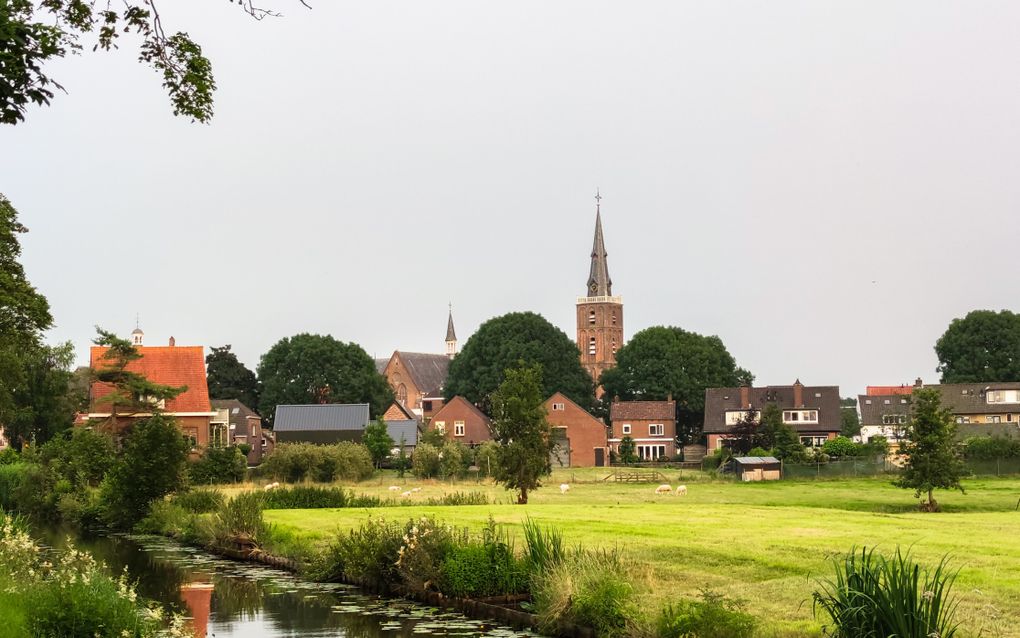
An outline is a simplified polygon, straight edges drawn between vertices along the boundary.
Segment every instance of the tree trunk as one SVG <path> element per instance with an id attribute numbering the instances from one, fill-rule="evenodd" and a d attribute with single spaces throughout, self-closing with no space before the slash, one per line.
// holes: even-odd
<path id="1" fill-rule="evenodd" d="M 519 494 L 517 503 L 523 505 L 527 504 L 528 501 L 527 496 L 527 488 L 521 488 Z"/>

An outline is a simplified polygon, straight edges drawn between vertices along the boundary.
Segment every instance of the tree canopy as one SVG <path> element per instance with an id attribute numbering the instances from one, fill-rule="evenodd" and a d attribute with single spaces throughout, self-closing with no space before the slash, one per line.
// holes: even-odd
<path id="1" fill-rule="evenodd" d="M 176 114 L 207 123 L 213 115 L 213 94 L 216 88 L 210 61 L 203 55 L 201 47 L 185 31 L 168 32 L 155 0 L 126 0 L 120 7 L 83 0 L 49 0 L 42 2 L 27 0 L 5 0 L 0 6 L 0 60 L 0 123 L 15 124 L 24 120 L 26 111 L 31 104 L 48 105 L 54 96 L 54 90 L 65 90 L 45 69 L 46 64 L 70 54 L 77 54 L 90 45 L 92 51 L 118 49 L 122 39 L 129 38 L 138 42 L 138 59 L 159 72 Z M 230 0 L 250 16 L 258 20 L 279 14 L 255 5 L 254 0 Z"/>
<path id="2" fill-rule="evenodd" d="M 939 362 L 937 369 L 941 374 L 941 383 L 975 383 L 1013 381 L 1020 380 L 1020 315 L 1007 310 L 997 312 L 989 310 L 976 310 L 969 313 L 963 318 L 955 318 L 934 346 Z"/>
<path id="3" fill-rule="evenodd" d="M 497 467 L 494 478 L 508 489 L 518 490 L 518 504 L 528 504 L 528 493 L 541 485 L 541 477 L 551 474 L 550 455 L 554 446 L 544 405 L 545 395 L 542 385 L 542 369 L 538 364 L 532 366 L 505 370 L 505 379 L 491 397 L 493 418 L 491 427 L 493 438 L 500 446 L 496 449 Z"/>
<path id="4" fill-rule="evenodd" d="M 907 430 L 907 440 L 901 444 L 900 452 L 906 459 L 902 473 L 896 484 L 904 488 L 914 489 L 916 497 L 926 493 L 927 501 L 920 504 L 923 511 L 938 511 L 938 505 L 932 494 L 935 489 L 963 489 L 960 482 L 964 472 L 964 468 L 955 440 L 956 426 L 952 412 L 941 406 L 941 395 L 937 388 L 917 388 L 913 393 L 911 422 Z"/>
<path id="5" fill-rule="evenodd" d="M 444 391 L 447 400 L 459 395 L 487 410 L 489 397 L 502 383 L 506 369 L 541 364 L 541 391 L 547 397 L 559 390 L 583 407 L 591 407 L 594 401 L 594 382 L 580 364 L 580 353 L 575 343 L 561 330 L 536 313 L 518 311 L 488 320 L 468 339 L 460 353 L 451 361 Z"/>
<path id="6" fill-rule="evenodd" d="M 344 343 L 331 336 L 302 333 L 279 341 L 262 356 L 258 368 L 258 376 L 262 383 L 262 390 L 259 401 L 259 410 L 264 419 L 271 425 L 277 404 L 369 403 L 372 415 L 382 415 L 393 400 L 393 393 L 385 379 L 376 369 L 374 360 L 356 343 Z"/>
<path id="7" fill-rule="evenodd" d="M 210 352 L 206 357 L 208 391 L 211 399 L 235 399 L 253 409 L 258 409 L 259 385 L 255 373 L 242 364 L 231 350 L 230 344 L 220 347 L 211 347 Z"/>
<path id="8" fill-rule="evenodd" d="M 705 390 L 710 387 L 734 387 L 753 380 L 753 374 L 739 367 L 718 336 L 705 336 L 676 327 L 649 327 L 637 333 L 616 354 L 617 366 L 603 373 L 600 381 L 605 391 L 604 397 L 611 399 L 617 396 L 623 400 L 666 400 L 670 394 L 677 402 L 677 424 L 682 442 L 686 443 L 696 439 L 703 423 Z"/>

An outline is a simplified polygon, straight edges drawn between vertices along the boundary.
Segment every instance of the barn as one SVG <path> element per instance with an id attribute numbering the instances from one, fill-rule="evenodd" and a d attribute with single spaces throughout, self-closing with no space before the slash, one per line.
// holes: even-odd
<path id="1" fill-rule="evenodd" d="M 781 476 L 782 466 L 780 460 L 774 457 L 738 457 L 734 459 L 734 466 L 736 474 L 739 480 L 747 482 L 752 481 L 780 480 Z"/>

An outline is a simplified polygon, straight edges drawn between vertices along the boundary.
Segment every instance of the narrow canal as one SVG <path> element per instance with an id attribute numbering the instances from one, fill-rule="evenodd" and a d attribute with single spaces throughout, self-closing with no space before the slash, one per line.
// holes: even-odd
<path id="1" fill-rule="evenodd" d="M 368 595 L 348 585 L 310 583 L 281 570 L 222 559 L 196 549 L 181 546 L 163 538 L 146 536 L 107 536 L 73 539 L 75 546 L 91 553 L 117 575 L 126 569 L 130 579 L 136 583 L 139 595 L 156 601 L 192 619 L 198 638 L 268 638 L 302 636 L 349 636 L 359 638 L 427 638 L 431 636 L 518 638 L 529 634 L 490 623 L 470 619 L 458 614 L 409 602 Z M 67 543 L 67 537 L 52 531 L 43 535 L 44 542 L 59 548 Z"/>

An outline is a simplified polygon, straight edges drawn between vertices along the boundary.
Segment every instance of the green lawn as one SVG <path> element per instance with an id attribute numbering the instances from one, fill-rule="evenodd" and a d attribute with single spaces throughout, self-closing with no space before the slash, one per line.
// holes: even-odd
<path id="1" fill-rule="evenodd" d="M 1020 479 L 968 480 L 966 494 L 946 493 L 938 495 L 945 511 L 939 514 L 919 514 L 911 492 L 895 488 L 885 479 L 745 484 L 708 480 L 697 474 L 684 474 L 690 492 L 684 497 L 654 495 L 654 485 L 627 485 L 597 482 L 598 474 L 558 472 L 544 489 L 536 491 L 528 506 L 511 505 L 508 492 L 488 483 L 448 484 L 397 480 L 391 477 L 351 486 L 358 492 L 389 495 L 388 484 L 423 487 L 414 498 L 425 498 L 453 491 L 485 491 L 501 504 L 486 506 L 442 507 L 411 506 L 371 509 L 327 510 L 278 510 L 266 512 L 266 520 L 323 543 L 339 529 L 354 527 L 370 516 L 399 520 L 427 514 L 447 523 L 480 528 L 488 517 L 515 527 L 527 516 L 561 529 L 569 543 L 618 548 L 630 562 L 644 608 L 655 610 L 677 596 L 694 596 L 704 586 L 748 601 L 749 611 L 764 621 L 767 635 L 788 636 L 819 635 L 809 600 L 815 579 L 830 574 L 829 558 L 856 545 L 876 545 L 891 552 L 898 545 L 909 548 L 924 563 L 934 563 L 947 552 L 961 569 L 956 591 L 961 600 L 960 617 L 969 636 L 1020 636 L 1020 512 L 1013 511 L 1020 496 Z M 573 483 L 568 494 L 561 494 L 557 484 L 570 478 L 583 482 Z M 674 487 L 678 484 L 676 471 L 667 474 Z"/>

